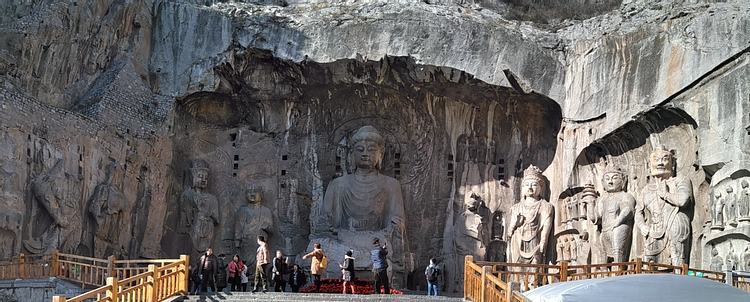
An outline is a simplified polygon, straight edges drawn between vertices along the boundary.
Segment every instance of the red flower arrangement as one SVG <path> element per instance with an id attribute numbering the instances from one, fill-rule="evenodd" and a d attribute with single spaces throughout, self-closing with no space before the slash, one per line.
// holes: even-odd
<path id="1" fill-rule="evenodd" d="M 321 280 L 320 293 L 328 293 L 341 294 L 343 291 L 343 279 L 339 278 L 323 278 Z M 356 276 L 353 282 L 354 286 L 354 290 L 353 294 L 374 294 L 374 279 L 364 279 Z M 302 293 L 315 293 L 316 288 L 314 283 L 311 284 L 299 291 Z M 403 292 L 395 289 L 390 288 L 391 294 L 396 294 L 403 295 Z M 351 287 L 348 286 L 347 293 L 351 293 Z M 384 293 L 384 289 L 380 289 L 382 295 Z"/>

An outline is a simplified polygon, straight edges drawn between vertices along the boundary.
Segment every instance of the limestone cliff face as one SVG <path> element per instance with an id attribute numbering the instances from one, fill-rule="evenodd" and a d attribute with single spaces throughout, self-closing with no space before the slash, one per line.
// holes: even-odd
<path id="1" fill-rule="evenodd" d="M 181 223 L 180 195 L 193 183 L 186 170 L 192 159 L 204 159 L 211 165 L 207 191 L 218 199 L 220 217 L 211 240 L 217 252 L 235 253 L 234 213 L 245 204 L 243 189 L 249 181 L 261 182 L 274 220 L 269 242 L 291 256 L 304 252 L 309 240 L 311 215 L 332 178 L 351 172 L 347 139 L 361 125 L 372 124 L 386 136 L 387 148 L 382 172 L 401 181 L 407 214 L 407 250 L 417 272 L 435 255 L 445 264 L 451 290 L 460 284 L 460 260 L 453 238 L 468 226 L 455 225 L 471 193 L 480 195 L 492 220 L 486 258 L 502 259 L 508 208 L 520 198 L 519 177 L 529 163 L 541 167 L 550 181 L 545 196 L 558 210 L 554 239 L 577 232 L 558 221 L 563 200 L 590 182 L 602 193 L 600 178 L 607 163 L 616 163 L 628 170 L 628 191 L 635 195 L 649 183 L 648 154 L 663 145 L 676 151 L 677 175 L 692 180 L 694 195 L 688 211 L 692 222 L 690 266 L 708 268 L 713 248 L 723 260 L 740 255 L 750 244 L 750 235 L 743 224 L 710 229 L 712 192 L 732 187 L 739 201 L 750 163 L 750 127 L 747 66 L 750 6 L 744 1 L 566 1 L 564 5 L 557 1 L 354 1 L 290 0 L 268 1 L 8 1 L 0 15 L 0 117 L 0 183 L 5 189 L 0 206 L 12 210 L 4 229 L 22 226 L 21 232 L 0 232 L 0 239 L 12 246 L 5 254 L 72 246 L 47 239 L 44 227 L 29 221 L 53 222 L 53 215 L 28 187 L 50 171 L 57 159 L 63 161 L 65 195 L 81 212 L 81 232 L 70 252 L 95 253 L 97 225 L 88 211 L 95 186 L 105 181 L 105 167 L 112 161 L 124 166 L 113 179 L 124 195 L 126 207 L 110 218 L 126 232 L 118 238 L 104 241 L 108 252 L 126 257 L 171 257 L 190 252 L 190 228 Z M 635 233 L 631 257 L 641 256 L 644 240 Z M 414 287 L 422 278 L 407 278 L 403 283 Z M 547 258 L 558 259 L 552 243 Z"/>

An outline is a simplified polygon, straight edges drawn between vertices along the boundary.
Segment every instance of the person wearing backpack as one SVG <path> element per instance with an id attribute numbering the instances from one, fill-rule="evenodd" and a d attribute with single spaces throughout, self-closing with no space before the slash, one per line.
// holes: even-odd
<path id="1" fill-rule="evenodd" d="M 425 274 L 428 285 L 428 291 L 427 296 L 431 296 L 434 291 L 434 296 L 438 296 L 438 278 L 441 274 L 439 267 L 436 263 L 436 259 L 431 257 L 430 262 L 425 271 Z"/>
<path id="2" fill-rule="evenodd" d="M 316 242 L 313 246 L 315 250 L 303 256 L 302 259 L 312 258 L 311 269 L 311 273 L 313 277 L 314 283 L 316 287 L 316 293 L 320 291 L 321 281 L 321 277 L 327 265 L 327 258 L 324 252 L 321 248 L 321 244 Z"/>

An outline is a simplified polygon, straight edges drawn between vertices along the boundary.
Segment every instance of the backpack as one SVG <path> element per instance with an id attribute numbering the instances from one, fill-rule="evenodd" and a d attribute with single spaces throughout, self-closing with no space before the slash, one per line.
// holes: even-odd
<path id="1" fill-rule="evenodd" d="M 433 266 L 432 267 L 428 267 L 426 275 L 427 275 L 428 279 L 428 281 L 437 281 L 440 274 L 440 272 L 438 268 Z"/>
<path id="2" fill-rule="evenodd" d="M 322 269 L 326 268 L 327 264 L 328 264 L 328 260 L 326 256 L 324 255 L 322 259 L 319 261 L 319 265 Z"/>

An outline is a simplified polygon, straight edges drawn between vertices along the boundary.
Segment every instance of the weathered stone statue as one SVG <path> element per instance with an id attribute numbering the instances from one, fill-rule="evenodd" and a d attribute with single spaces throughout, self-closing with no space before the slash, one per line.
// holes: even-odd
<path id="1" fill-rule="evenodd" d="M 248 204 L 240 208 L 236 214 L 235 219 L 234 231 L 235 247 L 239 249 L 239 254 L 242 260 L 246 260 L 249 267 L 253 267 L 255 261 L 256 251 L 258 246 L 257 241 L 258 236 L 264 236 L 267 240 L 273 232 L 273 225 L 272 214 L 269 208 L 262 205 L 263 195 L 263 189 L 260 184 L 252 183 L 247 186 L 245 197 Z"/>
<path id="2" fill-rule="evenodd" d="M 511 208 L 510 215 L 510 221 L 508 229 L 508 237 L 511 238 L 510 247 L 510 261 L 516 263 L 527 263 L 540 264 L 545 263 L 545 253 L 550 232 L 552 227 L 554 211 L 552 205 L 541 197 L 541 195 L 545 188 L 545 178 L 536 166 L 531 165 L 524 172 L 522 183 L 522 192 L 523 196 L 519 203 L 514 204 Z"/>
<path id="3" fill-rule="evenodd" d="M 40 203 L 53 220 L 50 226 L 42 232 L 32 230 L 29 240 L 24 241 L 24 245 L 31 253 L 46 253 L 56 249 L 64 253 L 75 253 L 81 241 L 82 229 L 82 217 L 78 205 L 65 193 L 68 188 L 67 176 L 63 169 L 63 160 L 59 158 L 48 173 L 44 174 L 33 180 L 31 185 L 34 198 Z M 41 217 L 33 217 L 32 220 L 41 220 Z"/>
<path id="4" fill-rule="evenodd" d="M 729 226 L 736 227 L 738 223 L 737 216 L 737 207 L 735 194 L 733 193 L 733 189 L 730 184 L 725 187 L 726 193 L 726 209 L 725 213 L 726 215 L 727 221 L 726 221 Z"/>
<path id="5" fill-rule="evenodd" d="M 477 260 L 486 260 L 486 247 L 489 242 L 489 230 L 487 217 L 483 216 L 480 212 L 484 204 L 482 200 L 478 195 L 471 193 L 465 201 L 466 210 L 457 218 L 455 225 L 455 235 L 454 239 L 457 255 L 474 255 Z"/>
<path id="6" fill-rule="evenodd" d="M 6 172 L 0 163 L 0 258 L 10 258 L 20 254 L 22 236 L 21 233 L 23 222 L 23 213 L 18 209 L 24 205 L 21 192 L 14 184 L 13 179 L 17 177 L 17 173 L 10 172 Z"/>
<path id="7" fill-rule="evenodd" d="M 613 165 L 608 165 L 601 181 L 606 192 L 596 201 L 595 209 L 593 213 L 589 213 L 589 217 L 593 223 L 601 225 L 601 229 L 598 242 L 606 255 L 607 262 L 624 262 L 628 260 L 631 241 L 631 237 L 636 200 L 631 194 L 623 191 L 627 177 L 621 169 Z"/>
<path id="8" fill-rule="evenodd" d="M 685 211 L 693 197 L 691 180 L 674 176 L 674 157 L 670 151 L 662 149 L 653 152 L 650 157 L 650 171 L 653 181 L 642 189 L 641 200 L 637 201 L 635 219 L 637 227 L 645 238 L 644 251 L 644 260 L 649 262 L 670 263 L 677 266 L 686 262 L 686 249 L 691 233 L 690 221 Z"/>
<path id="9" fill-rule="evenodd" d="M 401 186 L 398 180 L 380 173 L 385 147 L 385 138 L 373 127 L 368 125 L 360 128 L 351 138 L 351 157 L 356 168 L 353 174 L 346 174 L 331 181 L 326 190 L 322 203 L 318 208 L 317 216 L 311 239 L 321 243 L 328 253 L 342 254 L 351 248 L 357 253 L 367 254 L 372 249 L 372 237 L 380 237 L 389 247 L 389 259 L 393 262 L 389 268 L 392 272 L 392 285 L 397 288 L 405 283 L 405 274 L 410 269 L 405 261 L 405 214 Z M 365 259 L 357 264 L 367 266 L 369 262 Z"/>
<path id="10" fill-rule="evenodd" d="M 722 271 L 722 267 L 724 263 L 724 261 L 716 248 L 717 247 L 713 247 L 711 251 L 711 262 L 710 267 L 709 269 L 713 271 Z"/>
<path id="11" fill-rule="evenodd" d="M 715 190 L 711 204 L 711 230 L 723 230 L 724 224 L 723 213 L 724 203 L 724 199 L 721 191 L 717 188 Z"/>
<path id="12" fill-rule="evenodd" d="M 748 187 L 748 181 L 745 179 L 741 179 L 741 189 L 739 193 L 737 204 L 738 208 L 738 212 L 740 224 L 747 225 L 750 221 L 750 190 Z"/>
<path id="13" fill-rule="evenodd" d="M 743 250 L 742 259 L 742 266 L 739 268 L 742 270 L 746 271 L 750 269 L 750 246 L 746 246 L 744 252 Z"/>
<path id="14" fill-rule="evenodd" d="M 209 177 L 209 165 L 205 160 L 199 159 L 193 160 L 189 169 L 187 179 L 190 181 L 182 193 L 180 199 L 181 219 L 182 225 L 190 229 L 190 234 L 194 250 L 194 254 L 202 254 L 210 247 L 215 235 L 214 230 L 219 221 L 218 201 L 216 197 L 206 191 Z"/>
<path id="15" fill-rule="evenodd" d="M 120 251 L 120 247 L 118 247 L 120 236 L 122 232 L 121 224 L 127 205 L 126 197 L 120 190 L 118 186 L 112 182 L 117 167 L 117 163 L 112 163 L 106 166 L 106 177 L 105 181 L 96 186 L 90 200 L 88 210 L 92 217 L 94 222 L 94 247 L 94 257 L 99 258 L 105 258 Z"/>

